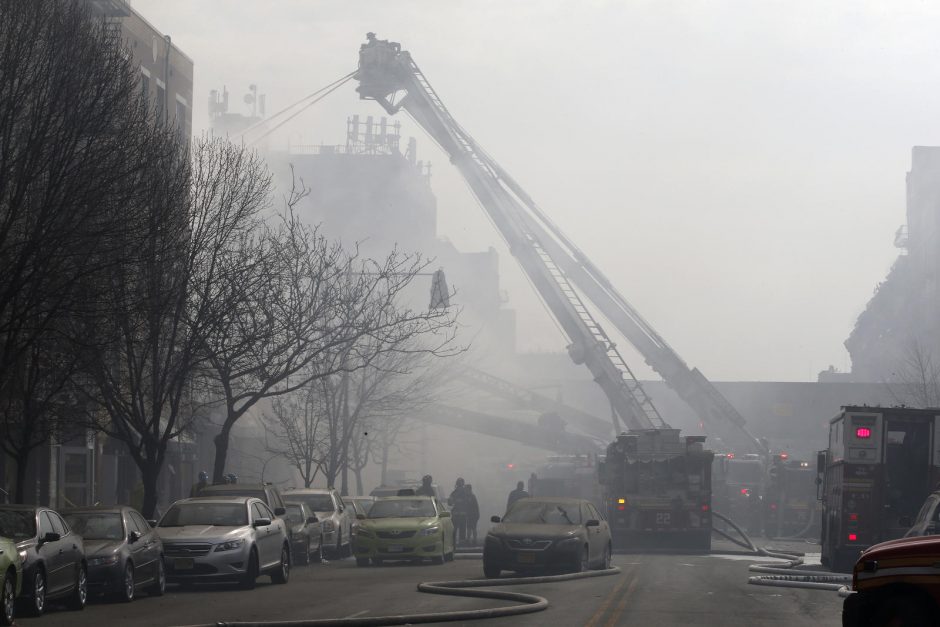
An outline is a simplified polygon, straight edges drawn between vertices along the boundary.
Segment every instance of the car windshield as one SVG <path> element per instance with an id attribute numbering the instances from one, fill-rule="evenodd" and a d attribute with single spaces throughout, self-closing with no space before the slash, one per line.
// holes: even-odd
<path id="1" fill-rule="evenodd" d="M 247 509 L 244 504 L 236 503 L 182 503 L 172 506 L 160 521 L 159 527 L 174 527 L 192 525 L 201 526 L 205 525 L 216 526 L 243 526 L 248 524 Z"/>
<path id="2" fill-rule="evenodd" d="M 293 523 L 300 523 L 304 521 L 303 511 L 301 505 L 288 503 L 285 505 L 287 521 L 288 520 Z"/>
<path id="3" fill-rule="evenodd" d="M 290 499 L 304 502 L 311 511 L 318 512 L 332 512 L 335 508 L 330 494 L 292 494 Z"/>
<path id="4" fill-rule="evenodd" d="M 35 515 L 33 511 L 0 510 L 0 536 L 9 538 L 18 541 L 34 537 L 36 533 L 35 520 Z"/>
<path id="5" fill-rule="evenodd" d="M 577 503 L 552 503 L 526 499 L 515 503 L 503 519 L 507 523 L 528 523 L 558 525 L 576 525 L 581 523 L 580 508 Z"/>
<path id="6" fill-rule="evenodd" d="M 77 533 L 87 540 L 121 540 L 125 536 L 122 518 L 120 514 L 114 513 L 77 513 L 65 516 L 68 525 Z"/>
<path id="7" fill-rule="evenodd" d="M 383 518 L 417 518 L 432 517 L 436 515 L 435 509 L 432 503 L 429 499 L 396 499 L 394 500 L 380 500 L 375 502 L 369 512 L 368 518 L 372 519 Z"/>

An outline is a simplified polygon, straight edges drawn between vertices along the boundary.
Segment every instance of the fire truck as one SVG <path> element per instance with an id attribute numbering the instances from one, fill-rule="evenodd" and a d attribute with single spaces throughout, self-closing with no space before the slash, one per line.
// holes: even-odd
<path id="1" fill-rule="evenodd" d="M 821 542 L 822 562 L 834 570 L 849 571 L 861 551 L 872 545 L 903 536 L 940 477 L 940 409 L 923 409 L 846 406 L 830 421 L 828 449 L 817 453 L 817 470 L 822 511 L 821 522 Z"/>
<path id="2" fill-rule="evenodd" d="M 803 460 L 791 460 L 786 453 L 775 455 L 768 472 L 763 501 L 763 523 L 765 535 L 769 537 L 806 537 L 813 535 L 812 530 L 818 523 L 818 518 L 815 480 L 816 474 L 810 463 Z"/>
<path id="3" fill-rule="evenodd" d="M 736 455 L 732 453 L 716 455 L 712 471 L 712 495 L 715 511 L 725 515 L 747 530 L 749 534 L 760 534 L 762 530 L 762 511 L 766 477 L 764 457 L 757 454 Z"/>

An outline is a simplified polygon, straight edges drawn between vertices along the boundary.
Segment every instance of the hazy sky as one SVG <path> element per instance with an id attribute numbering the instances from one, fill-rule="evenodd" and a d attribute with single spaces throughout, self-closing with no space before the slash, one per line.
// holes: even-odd
<path id="1" fill-rule="evenodd" d="M 858 315 L 897 255 L 892 235 L 905 218 L 905 179 L 912 145 L 940 145 L 940 4 L 921 2 L 718 1 L 706 2 L 563 0 L 133 0 L 133 5 L 196 61 L 194 129 L 206 127 L 208 90 L 228 85 L 236 112 L 249 83 L 257 83 L 273 112 L 356 68 L 357 50 L 367 31 L 403 43 L 454 115 L 593 259 L 685 360 L 716 380 L 811 380 L 830 363 L 846 369 L 849 359 L 842 344 Z M 497 246 L 512 306 L 519 310 L 521 349 L 558 350 L 565 344 L 525 284 L 513 260 L 446 158 L 419 129 L 404 118 L 403 134 L 418 137 L 419 156 L 434 162 L 433 186 L 439 202 L 439 231 L 465 251 Z M 296 119 L 272 143 L 285 148 L 289 139 L 342 144 L 347 114 L 381 115 L 375 102 L 359 102 L 351 84 Z M 648 374 L 635 357 L 638 374 Z"/>

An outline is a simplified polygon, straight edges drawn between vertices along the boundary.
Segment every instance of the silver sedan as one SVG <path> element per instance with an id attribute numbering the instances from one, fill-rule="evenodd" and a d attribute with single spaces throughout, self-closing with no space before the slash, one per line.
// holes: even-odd
<path id="1" fill-rule="evenodd" d="M 198 497 L 178 501 L 172 505 L 155 528 L 163 543 L 165 570 L 168 583 L 187 584 L 198 581 L 237 581 L 245 588 L 253 588 L 258 575 L 269 574 L 274 583 L 287 583 L 290 572 L 290 547 L 285 523 L 282 518 L 277 518 L 262 500 L 251 497 Z"/>

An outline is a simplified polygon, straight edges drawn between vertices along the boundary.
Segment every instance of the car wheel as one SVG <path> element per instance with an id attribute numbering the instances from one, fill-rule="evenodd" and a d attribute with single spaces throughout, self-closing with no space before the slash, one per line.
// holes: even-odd
<path id="1" fill-rule="evenodd" d="M 572 564 L 571 571 L 576 573 L 585 571 L 589 569 L 589 550 L 587 546 L 585 546 L 579 556 L 574 557 Z"/>
<path id="2" fill-rule="evenodd" d="M 492 560 L 488 560 L 484 555 L 483 566 L 483 571 L 485 577 L 490 579 L 499 577 L 501 573 L 501 568 L 499 564 Z"/>
<path id="3" fill-rule="evenodd" d="M 157 572 L 155 580 L 148 590 L 148 593 L 153 596 L 163 596 L 166 589 L 166 578 L 165 569 L 163 561 L 163 556 L 159 556 L 157 566 Z"/>
<path id="4" fill-rule="evenodd" d="M 87 601 L 87 573 L 84 564 L 79 563 L 78 566 L 75 585 L 71 596 L 69 600 L 69 609 L 80 611 L 84 609 Z"/>
<path id="5" fill-rule="evenodd" d="M 123 580 L 123 584 L 120 597 L 123 602 L 132 602 L 134 599 L 136 590 L 136 586 L 133 565 L 129 562 L 125 565 Z"/>
<path id="6" fill-rule="evenodd" d="M 444 563 L 445 562 L 445 558 L 443 552 L 441 555 L 437 556 L 433 556 L 431 559 L 431 563 L 435 565 L 440 565 Z"/>
<path id="7" fill-rule="evenodd" d="M 359 567 L 365 567 L 369 566 L 370 562 L 370 559 L 366 557 L 357 557 L 356 560 L 356 565 Z"/>
<path id="8" fill-rule="evenodd" d="M 272 582 L 278 584 L 284 584 L 288 583 L 290 575 L 290 554 L 288 546 L 284 545 L 282 548 L 280 563 L 278 567 L 272 572 L 271 577 Z"/>
<path id="9" fill-rule="evenodd" d="M 302 551 L 299 552 L 298 557 L 298 564 L 303 565 L 309 564 L 310 560 L 310 542 L 309 537 L 307 537 L 305 546 Z"/>
<path id="10" fill-rule="evenodd" d="M 11 569 L 5 574 L 4 578 L 2 591 L 0 595 L 0 624 L 7 626 L 13 625 L 15 620 L 15 603 L 16 589 L 15 587 L 16 575 L 15 571 Z"/>
<path id="11" fill-rule="evenodd" d="M 248 590 L 254 589 L 259 572 L 259 560 L 256 550 L 253 546 L 250 552 L 249 559 L 246 571 L 241 580 L 241 588 Z"/>
<path id="12" fill-rule="evenodd" d="M 605 549 L 603 558 L 601 564 L 600 562 L 599 570 L 607 570 L 611 568 L 612 556 L 612 548 L 610 544 L 608 544 Z"/>
<path id="13" fill-rule="evenodd" d="M 450 562 L 454 560 L 454 552 L 452 551 L 444 554 L 444 561 L 446 562 Z"/>
<path id="14" fill-rule="evenodd" d="M 45 609 L 46 593 L 46 579 L 45 574 L 41 567 L 38 567 L 32 578 L 32 588 L 29 594 L 29 604 L 24 608 L 29 615 L 37 617 L 42 615 Z"/>
<path id="15" fill-rule="evenodd" d="M 312 557 L 312 560 L 316 563 L 321 563 L 323 560 L 323 539 L 321 534 L 316 551 Z"/>

